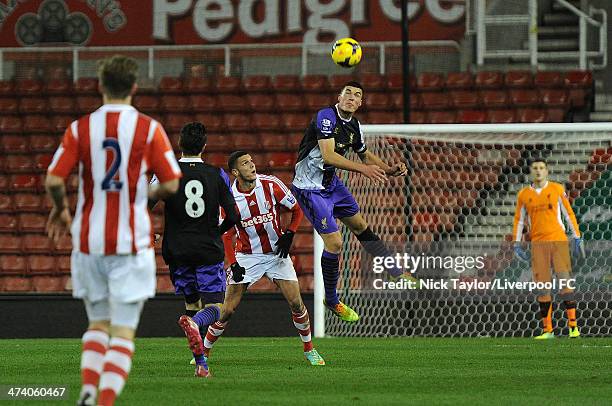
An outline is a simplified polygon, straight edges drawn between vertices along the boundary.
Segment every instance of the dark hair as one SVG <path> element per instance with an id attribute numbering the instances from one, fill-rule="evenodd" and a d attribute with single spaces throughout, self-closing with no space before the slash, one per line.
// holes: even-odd
<path id="1" fill-rule="evenodd" d="M 201 122 L 190 122 L 183 126 L 180 133 L 179 146 L 182 152 L 188 155 L 197 155 L 201 154 L 203 148 L 207 141 L 206 128 Z"/>
<path id="2" fill-rule="evenodd" d="M 98 62 L 98 76 L 102 90 L 106 94 L 112 98 L 122 99 L 127 97 L 130 93 L 133 86 L 136 82 L 138 75 L 138 64 L 133 58 L 120 55 L 115 55 Z"/>
<path id="3" fill-rule="evenodd" d="M 350 81 L 346 83 L 345 83 L 341 89 L 341 93 L 347 86 L 359 88 L 363 93 L 363 87 L 359 82 L 355 81 Z"/>
<path id="4" fill-rule="evenodd" d="M 243 150 L 239 150 L 234 152 L 229 156 L 228 163 L 228 167 L 230 171 L 231 172 L 234 168 L 235 170 L 236 161 L 241 157 L 245 155 L 248 155 L 249 153 Z"/>
<path id="5" fill-rule="evenodd" d="M 529 166 L 533 165 L 535 163 L 541 162 L 542 164 L 543 162 L 546 167 L 548 166 L 547 161 L 543 158 L 535 158 L 530 162 Z"/>

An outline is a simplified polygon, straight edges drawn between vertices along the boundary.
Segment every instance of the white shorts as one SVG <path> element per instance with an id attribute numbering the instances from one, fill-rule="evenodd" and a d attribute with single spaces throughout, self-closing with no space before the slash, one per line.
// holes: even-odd
<path id="1" fill-rule="evenodd" d="M 141 251 L 134 255 L 118 255 L 110 256 L 85 254 L 74 250 L 71 257 L 71 271 L 73 290 L 73 296 L 91 302 L 97 302 L 103 300 L 107 300 L 112 303 L 130 303 L 142 301 L 155 295 L 156 287 L 156 266 L 154 249 L 150 248 Z"/>
<path id="2" fill-rule="evenodd" d="M 261 279 L 264 275 L 272 281 L 277 280 L 289 280 L 298 281 L 297 276 L 290 257 L 282 258 L 274 254 L 245 254 L 237 253 L 236 257 L 238 264 L 245 268 L 245 272 L 244 279 L 240 282 L 235 282 L 231 277 L 230 271 L 229 284 L 248 284 L 249 286 Z"/>

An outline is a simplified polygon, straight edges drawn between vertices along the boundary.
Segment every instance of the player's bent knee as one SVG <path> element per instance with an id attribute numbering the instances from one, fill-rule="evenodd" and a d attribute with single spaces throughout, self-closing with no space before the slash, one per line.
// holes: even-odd
<path id="1" fill-rule="evenodd" d="M 324 242 L 324 247 L 326 251 L 333 253 L 340 253 L 340 252 L 342 248 L 342 241 L 341 237 L 339 233 L 333 233 L 333 235 L 331 234 L 326 237 L 323 238 Z"/>

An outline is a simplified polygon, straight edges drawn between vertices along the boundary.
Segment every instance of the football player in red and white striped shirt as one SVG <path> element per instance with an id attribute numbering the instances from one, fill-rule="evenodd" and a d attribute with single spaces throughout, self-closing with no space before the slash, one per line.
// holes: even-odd
<path id="1" fill-rule="evenodd" d="M 163 199 L 176 192 L 181 172 L 165 132 L 158 122 L 140 113 L 130 105 L 132 96 L 136 89 L 138 65 L 131 57 L 114 56 L 103 61 L 99 66 L 100 90 L 103 96 L 104 105 L 94 112 L 74 121 L 67 130 L 48 170 L 45 186 L 54 204 L 47 223 L 48 236 L 55 240 L 71 228 L 73 247 L 71 262 L 73 295 L 84 300 L 89 322 L 88 330 L 84 333 L 81 363 L 82 386 L 78 405 L 112 405 L 122 390 L 131 368 L 134 336 L 144 302 L 155 294 L 156 268 L 151 222 L 147 206 L 148 198 Z M 65 180 L 77 164 L 79 176 L 78 199 L 74 222 L 68 209 L 65 189 Z M 159 178 L 160 184 L 153 188 L 149 188 L 148 175 L 151 171 Z"/>
<path id="2" fill-rule="evenodd" d="M 293 321 L 303 343 L 305 358 L 313 365 L 325 365 L 324 360 L 313 347 L 308 312 L 302 300 L 296 274 L 291 260 L 288 256 L 294 235 L 303 217 L 302 211 L 288 188 L 277 177 L 266 175 L 258 175 L 250 155 L 244 151 L 236 151 L 230 156 L 228 164 L 230 171 L 236 178 L 231 188 L 241 220 L 235 227 L 237 242 L 235 250 L 231 232 L 226 233 L 223 237 L 226 250 L 226 256 L 231 264 L 231 272 L 224 302 L 222 306 L 220 319 L 209 327 L 204 341 L 205 353 L 207 357 L 214 343 L 224 331 L 228 321 L 240 302 L 243 294 L 249 286 L 266 276 L 277 285 L 286 299 L 291 309 Z M 292 211 L 291 221 L 284 231 L 280 219 L 279 211 L 282 206 Z"/>

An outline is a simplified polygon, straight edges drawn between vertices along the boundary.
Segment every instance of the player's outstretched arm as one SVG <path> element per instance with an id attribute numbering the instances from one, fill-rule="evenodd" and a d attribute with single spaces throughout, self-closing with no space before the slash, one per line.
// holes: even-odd
<path id="1" fill-rule="evenodd" d="M 383 183 L 387 181 L 385 171 L 376 165 L 368 165 L 347 159 L 335 152 L 335 143 L 334 139 L 319 139 L 318 142 L 319 148 L 321 152 L 324 163 L 336 167 L 336 168 L 350 171 L 360 173 L 373 181 Z"/>
<path id="2" fill-rule="evenodd" d="M 379 167 L 384 170 L 385 174 L 389 176 L 405 176 L 407 173 L 407 168 L 405 163 L 401 162 L 391 165 L 389 165 L 383 161 L 379 156 L 368 150 L 363 153 L 358 154 L 361 160 L 367 165 L 375 165 Z"/>

